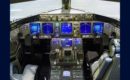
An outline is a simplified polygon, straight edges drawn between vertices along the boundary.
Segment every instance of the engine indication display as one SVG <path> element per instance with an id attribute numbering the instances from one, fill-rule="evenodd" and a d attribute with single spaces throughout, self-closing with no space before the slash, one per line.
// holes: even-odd
<path id="1" fill-rule="evenodd" d="M 67 34 L 65 35 L 72 34 L 73 29 L 72 28 L 72 23 L 61 23 L 61 34 Z"/>

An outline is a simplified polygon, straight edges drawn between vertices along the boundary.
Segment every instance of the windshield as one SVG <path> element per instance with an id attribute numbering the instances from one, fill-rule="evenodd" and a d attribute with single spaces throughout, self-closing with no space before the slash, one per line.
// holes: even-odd
<path id="1" fill-rule="evenodd" d="M 43 13 L 54 14 L 60 14 L 62 11 L 62 0 L 36 0 L 32 1 L 18 3 L 10 4 L 10 21 L 18 19 L 20 19 L 28 17 L 39 14 Z M 112 18 L 119 20 L 120 18 L 120 3 L 118 2 L 105 1 L 99 0 L 71 0 L 71 8 L 70 12 L 71 14 L 74 13 L 92 13 L 101 15 Z M 47 3 L 49 4 L 46 4 Z"/>

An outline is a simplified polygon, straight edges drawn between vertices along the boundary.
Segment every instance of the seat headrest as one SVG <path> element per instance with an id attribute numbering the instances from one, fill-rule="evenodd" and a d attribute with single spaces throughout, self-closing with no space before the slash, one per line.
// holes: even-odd
<path id="1" fill-rule="evenodd" d="M 109 56 L 112 57 L 117 53 L 120 53 L 120 39 L 112 39 L 110 42 L 109 46 L 110 52 Z"/>
<path id="2" fill-rule="evenodd" d="M 111 45 L 109 49 L 110 49 L 110 51 L 109 56 L 112 57 L 113 57 L 115 53 L 115 49 L 116 50 L 114 45 Z"/>

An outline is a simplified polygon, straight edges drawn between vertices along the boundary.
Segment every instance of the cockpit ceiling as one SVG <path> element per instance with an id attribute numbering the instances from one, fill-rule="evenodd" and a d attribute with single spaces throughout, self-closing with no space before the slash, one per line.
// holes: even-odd
<path id="1" fill-rule="evenodd" d="M 120 2 L 120 0 L 106 0 L 104 1 L 109 1 Z"/>
<path id="2" fill-rule="evenodd" d="M 17 20 L 15 19 L 20 19 L 28 17 L 39 14 L 43 13 L 43 12 L 51 14 L 60 14 L 62 10 L 61 11 L 62 4 L 61 0 L 34 0 L 36 1 L 32 1 L 21 3 L 17 3 L 9 5 L 11 6 L 10 15 L 11 15 L 10 17 L 10 21 Z M 120 18 L 120 3 L 112 2 L 108 1 L 96 0 L 71 0 L 71 8 L 72 8 L 70 12 L 71 13 L 83 13 L 87 12 L 97 14 L 108 17 L 113 18 L 119 20 Z M 53 10 L 55 10 L 51 12 L 47 12 L 50 11 Z M 47 3 L 49 4 L 46 4 Z"/>
<path id="3" fill-rule="evenodd" d="M 12 4 L 15 3 L 25 2 L 30 1 L 34 1 L 32 0 L 10 0 L 11 5 Z"/>

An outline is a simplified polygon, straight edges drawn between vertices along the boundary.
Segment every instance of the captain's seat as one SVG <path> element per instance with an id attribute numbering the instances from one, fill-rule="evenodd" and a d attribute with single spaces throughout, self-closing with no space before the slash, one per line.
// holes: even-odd
<path id="1" fill-rule="evenodd" d="M 103 80 L 101 79 L 106 80 L 117 80 L 120 78 L 117 76 L 121 76 L 117 73 L 119 73 L 120 65 L 119 67 L 120 63 L 120 47 L 119 43 L 120 45 L 120 40 L 118 39 L 112 39 L 110 43 L 110 47 L 109 45 L 110 49 L 110 52 L 105 51 L 100 57 L 99 59 L 94 62 L 90 64 L 90 66 L 92 73 L 93 80 Z M 110 67 L 111 67 L 109 71 L 110 72 L 107 72 L 109 68 Z M 113 76 L 114 74 L 116 76 Z M 113 75 L 112 74 L 113 72 Z M 108 76 L 105 76 L 106 75 Z M 104 78 L 105 77 L 107 78 Z"/>
<path id="2" fill-rule="evenodd" d="M 90 65 L 91 70 L 92 72 L 93 80 L 101 80 L 105 72 L 111 63 L 112 61 L 113 60 L 109 57 L 107 52 L 104 52 L 100 58 L 96 61 L 91 64 Z"/>
<path id="3" fill-rule="evenodd" d="M 120 39 L 113 39 L 111 40 L 110 49 L 110 57 L 112 57 L 113 61 L 112 63 L 106 72 L 103 78 L 103 80 L 120 80 Z"/>
<path id="4" fill-rule="evenodd" d="M 10 79 L 13 80 L 34 80 L 35 75 L 37 67 L 39 66 L 35 65 L 26 65 L 24 69 L 23 74 L 14 73 L 13 71 L 14 67 L 13 69 L 13 64 L 10 64 Z"/>

